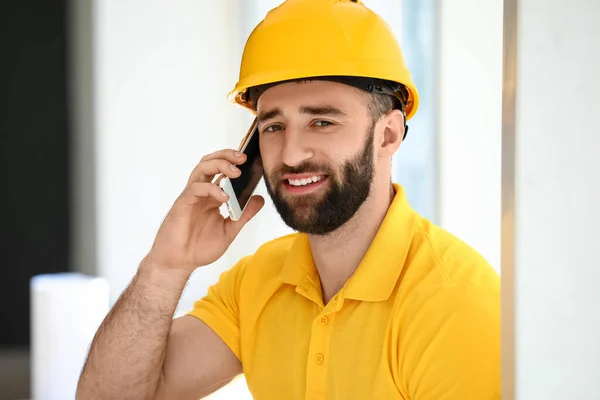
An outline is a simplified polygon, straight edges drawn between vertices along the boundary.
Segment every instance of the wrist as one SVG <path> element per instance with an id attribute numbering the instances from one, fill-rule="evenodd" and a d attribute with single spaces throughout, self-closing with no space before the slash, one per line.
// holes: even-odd
<path id="1" fill-rule="evenodd" d="M 149 254 L 142 261 L 139 268 L 139 273 L 148 277 L 150 281 L 158 283 L 162 285 L 179 287 L 180 286 L 184 286 L 189 279 L 192 272 L 184 269 L 179 269 L 166 266 L 158 262 Z"/>

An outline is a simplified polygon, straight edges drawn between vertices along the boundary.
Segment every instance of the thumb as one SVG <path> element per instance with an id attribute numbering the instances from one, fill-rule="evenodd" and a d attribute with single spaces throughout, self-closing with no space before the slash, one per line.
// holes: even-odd
<path id="1" fill-rule="evenodd" d="M 226 224 L 226 228 L 229 235 L 232 239 L 238 234 L 243 227 L 245 225 L 264 207 L 265 201 L 263 197 L 259 195 L 253 195 L 249 201 L 242 215 L 238 221 L 234 221 L 230 219 L 227 219 Z"/>

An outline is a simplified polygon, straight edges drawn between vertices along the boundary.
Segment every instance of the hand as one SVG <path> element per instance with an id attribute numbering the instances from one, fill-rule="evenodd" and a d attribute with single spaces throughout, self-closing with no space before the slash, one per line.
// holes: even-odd
<path id="1" fill-rule="evenodd" d="M 215 176 L 220 173 L 230 178 L 237 178 L 242 172 L 235 166 L 245 163 L 246 155 L 232 150 L 223 150 L 204 156 L 191 174 L 185 189 L 175 202 L 159 230 L 152 248 L 146 259 L 155 264 L 173 269 L 184 270 L 190 273 L 198 267 L 210 264 L 222 256 L 245 224 L 262 208 L 265 200 L 260 196 L 252 196 L 240 220 L 234 221 L 221 215 L 219 208 L 229 197 L 218 187 L 218 182 L 212 183 Z"/>

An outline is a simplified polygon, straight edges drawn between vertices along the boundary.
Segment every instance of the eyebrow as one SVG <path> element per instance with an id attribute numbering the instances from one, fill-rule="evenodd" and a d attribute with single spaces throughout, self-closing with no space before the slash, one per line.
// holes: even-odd
<path id="1" fill-rule="evenodd" d="M 269 111 L 260 112 L 257 117 L 257 121 L 259 125 L 260 124 L 266 121 L 282 115 L 282 111 L 278 108 L 273 108 L 275 109 L 267 110 Z"/>
<path id="2" fill-rule="evenodd" d="M 316 107 L 306 106 L 302 106 L 301 109 L 301 113 L 305 114 L 314 115 L 321 116 L 319 115 L 328 116 L 343 117 L 347 117 L 347 114 L 340 109 L 332 106 L 320 106 Z"/>
<path id="3" fill-rule="evenodd" d="M 347 117 L 347 114 L 339 108 L 331 106 L 302 106 L 300 109 L 301 113 L 316 116 Z M 257 120 L 259 124 L 279 116 L 283 115 L 282 111 L 278 107 L 270 110 L 259 113 Z"/>

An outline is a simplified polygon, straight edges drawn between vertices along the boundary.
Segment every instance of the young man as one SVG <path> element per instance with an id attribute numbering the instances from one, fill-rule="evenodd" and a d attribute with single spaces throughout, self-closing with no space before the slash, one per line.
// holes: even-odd
<path id="1" fill-rule="evenodd" d="M 383 21 L 359 2 L 339 0 L 289 0 L 266 16 L 248 40 L 237 87 L 231 94 L 235 101 L 257 112 L 260 146 L 267 190 L 284 222 L 299 232 L 270 242 L 223 274 L 187 316 L 171 320 L 185 284 L 196 267 L 210 264 L 222 256 L 241 228 L 262 208 L 263 199 L 254 195 L 240 221 L 224 220 L 217 208 L 228 199 L 212 180 L 218 173 L 235 179 L 245 156 L 227 149 L 205 156 L 192 173 L 184 191 L 176 201 L 133 280 L 105 320 L 95 338 L 79 384 L 78 399 L 197 399 L 218 389 L 243 372 L 255 399 L 347 399 L 475 400 L 500 398 L 499 278 L 485 260 L 467 245 L 412 211 L 401 186 L 391 183 L 391 160 L 406 134 L 406 121 L 417 111 L 418 95 L 403 60 L 399 46 Z"/>

